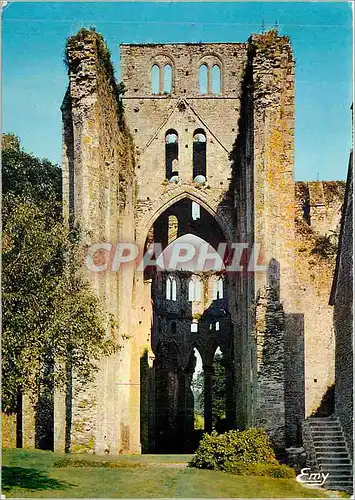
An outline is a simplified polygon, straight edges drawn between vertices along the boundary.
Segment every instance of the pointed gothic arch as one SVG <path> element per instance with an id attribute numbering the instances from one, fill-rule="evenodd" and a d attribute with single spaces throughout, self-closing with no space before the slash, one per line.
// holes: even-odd
<path id="1" fill-rule="evenodd" d="M 163 204 L 161 201 L 157 201 L 150 211 L 147 213 L 147 217 L 143 218 L 140 224 L 141 228 L 137 232 L 137 243 L 140 248 L 144 248 L 144 244 L 151 227 L 152 227 L 157 219 L 169 208 L 180 201 L 186 198 L 197 203 L 213 217 L 218 225 L 224 236 L 225 240 L 228 244 L 233 243 L 234 239 L 233 235 L 235 230 L 232 223 L 232 219 L 220 216 L 212 207 L 208 199 L 205 199 L 199 190 L 188 190 L 182 189 L 180 193 L 163 197 Z"/>

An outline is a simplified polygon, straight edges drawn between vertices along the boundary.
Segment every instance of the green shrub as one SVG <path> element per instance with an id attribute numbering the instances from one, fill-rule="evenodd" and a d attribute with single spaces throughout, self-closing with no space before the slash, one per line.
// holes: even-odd
<path id="1" fill-rule="evenodd" d="M 269 437 L 263 429 L 251 428 L 244 431 L 234 430 L 218 435 L 215 431 L 210 434 L 204 434 L 196 453 L 189 464 L 190 466 L 204 469 L 225 470 L 225 466 L 226 462 L 239 462 L 247 464 L 250 463 L 272 463 L 277 464 L 274 452 Z"/>
<path id="2" fill-rule="evenodd" d="M 286 465 L 282 464 L 266 463 L 247 463 L 230 461 L 230 462 L 227 461 L 224 465 L 224 470 L 231 473 L 236 475 L 257 476 L 264 476 L 276 478 L 295 478 L 295 474 L 294 470 Z"/>

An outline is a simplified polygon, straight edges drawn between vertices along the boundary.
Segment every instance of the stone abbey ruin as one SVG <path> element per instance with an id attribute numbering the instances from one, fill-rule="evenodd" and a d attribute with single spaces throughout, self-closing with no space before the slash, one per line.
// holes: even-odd
<path id="1" fill-rule="evenodd" d="M 204 375 L 204 423 L 206 432 L 212 430 L 212 391 L 213 361 L 217 349 L 222 353 L 225 369 L 226 396 L 224 426 L 229 429 L 258 426 L 266 429 L 277 448 L 300 446 L 305 439 L 304 425 L 309 416 L 337 417 L 350 450 L 352 445 L 352 399 L 349 378 L 352 363 L 351 344 L 337 354 L 333 305 L 329 305 L 337 250 L 331 238 L 340 231 L 345 182 L 294 182 L 295 87 L 295 62 L 289 40 L 273 31 L 251 36 L 247 43 L 125 44 L 120 45 L 121 78 L 126 91 L 118 97 L 98 33 L 84 30 L 67 43 L 69 86 L 62 105 L 63 127 L 63 186 L 66 218 L 73 216 L 87 230 L 86 244 L 132 242 L 145 251 L 153 241 L 160 243 L 164 255 L 174 241 L 207 242 L 216 252 L 220 243 L 233 250 L 233 243 L 243 243 L 247 254 L 257 243 L 259 251 L 253 260 L 265 268 L 248 268 L 248 258 L 242 255 L 243 271 L 226 272 L 227 261 L 220 259 L 220 268 L 195 271 L 184 265 L 173 271 L 123 265 L 114 272 L 88 272 L 92 284 L 119 325 L 121 351 L 102 361 L 95 383 L 78 393 L 73 379 L 70 394 L 54 394 L 54 450 L 102 454 L 188 451 L 194 436 L 194 397 L 191 386 L 198 350 Z M 333 388 L 339 361 L 346 373 L 335 390 L 335 406 L 323 407 Z M 30 424 L 24 431 L 28 443 L 35 439 Z"/>

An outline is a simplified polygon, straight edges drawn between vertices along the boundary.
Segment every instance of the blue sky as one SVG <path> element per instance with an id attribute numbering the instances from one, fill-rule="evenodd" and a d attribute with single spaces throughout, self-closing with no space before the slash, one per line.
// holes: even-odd
<path id="1" fill-rule="evenodd" d="M 60 164 L 61 158 L 61 120 L 60 107 L 67 83 L 67 75 L 62 61 L 66 38 L 84 27 L 95 26 L 104 36 L 112 53 L 112 58 L 119 78 L 119 43 L 219 42 L 245 42 L 252 32 L 260 32 L 263 26 L 267 29 L 278 24 L 280 33 L 290 36 L 296 60 L 296 154 L 295 175 L 297 180 L 320 180 L 345 179 L 351 138 L 352 66 L 352 50 L 351 9 L 349 3 L 301 3 L 297 2 L 281 3 L 256 2 L 244 3 L 152 3 L 148 2 L 106 3 L 9 3 L 3 11 L 3 132 L 12 132 L 19 136 L 25 150 Z"/>

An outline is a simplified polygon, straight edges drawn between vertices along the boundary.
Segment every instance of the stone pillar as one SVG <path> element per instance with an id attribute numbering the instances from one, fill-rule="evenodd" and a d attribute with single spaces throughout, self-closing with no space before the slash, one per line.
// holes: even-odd
<path id="1" fill-rule="evenodd" d="M 23 417 L 22 418 L 22 447 L 31 449 L 35 448 L 35 433 L 36 435 L 35 427 L 35 410 L 30 398 L 28 395 L 23 395 L 22 404 Z"/>
<path id="2" fill-rule="evenodd" d="M 66 397 L 65 393 L 62 389 L 56 388 L 54 395 L 54 423 L 55 421 L 54 430 L 54 452 L 63 453 L 66 451 L 66 439 L 67 416 Z"/>
<path id="3" fill-rule="evenodd" d="M 226 361 L 225 370 L 226 397 L 226 415 L 227 425 L 229 429 L 235 428 L 235 414 L 234 391 L 234 376 L 233 365 L 230 361 Z"/>
<path id="4" fill-rule="evenodd" d="M 213 367 L 209 366 L 204 366 L 203 370 L 204 372 L 204 408 L 205 428 L 205 432 L 212 433 L 212 385 Z"/>
<path id="5" fill-rule="evenodd" d="M 159 93 L 163 93 L 164 91 L 164 66 L 160 65 L 159 66 Z"/>
<path id="6" fill-rule="evenodd" d="M 186 369 L 185 381 L 186 395 L 186 412 L 185 416 L 186 422 L 186 430 L 188 435 L 194 431 L 194 396 L 191 387 L 195 364 L 194 361 L 193 365 L 189 365 Z"/>
<path id="7" fill-rule="evenodd" d="M 177 422 L 177 428 L 179 439 L 181 440 L 181 444 L 185 443 L 187 434 L 187 389 L 188 391 L 187 382 L 187 377 L 184 368 L 181 368 L 178 373 L 178 384 L 179 396 Z"/>
<path id="8" fill-rule="evenodd" d="M 285 370 L 284 347 L 284 338 L 285 334 L 284 327 L 285 321 L 283 308 L 275 291 L 273 288 L 268 287 L 267 290 L 261 290 L 256 309 L 257 339 L 258 381 L 258 397 L 256 410 L 255 414 L 256 418 L 256 425 L 265 429 L 268 433 L 274 445 L 281 447 L 285 446 Z"/>
<path id="9" fill-rule="evenodd" d="M 212 93 L 212 69 L 209 65 L 208 67 L 207 78 L 207 93 L 210 94 Z"/>
<path id="10" fill-rule="evenodd" d="M 148 386 L 150 389 L 148 396 L 148 416 L 149 420 L 148 425 L 149 439 L 148 444 L 149 448 L 149 452 L 153 452 L 156 448 L 156 436 L 155 401 L 156 388 L 155 379 L 155 368 L 154 363 L 155 357 L 152 352 L 149 357 L 150 374 L 150 378 Z"/>

